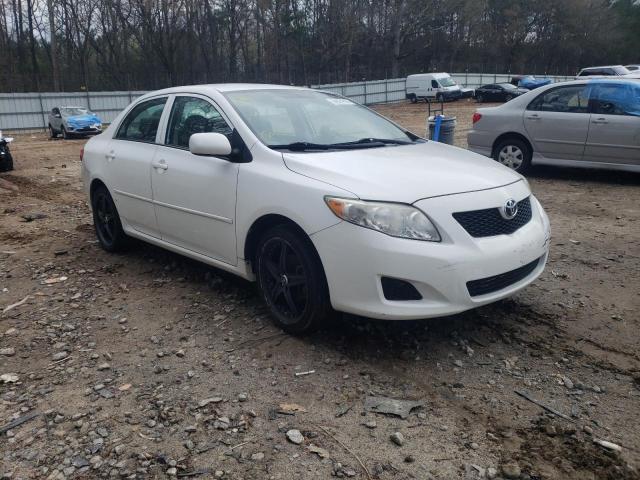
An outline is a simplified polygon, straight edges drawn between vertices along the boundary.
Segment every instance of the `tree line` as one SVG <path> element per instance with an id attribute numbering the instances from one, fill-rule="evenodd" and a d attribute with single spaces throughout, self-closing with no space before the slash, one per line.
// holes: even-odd
<path id="1" fill-rule="evenodd" d="M 583 66 L 640 62 L 640 1 L 636 0 L 0 0 L 0 91 L 148 90 L 172 85 L 236 81 L 281 83 L 304 85 L 400 77 L 412 73 L 432 71 L 574 75 Z"/>

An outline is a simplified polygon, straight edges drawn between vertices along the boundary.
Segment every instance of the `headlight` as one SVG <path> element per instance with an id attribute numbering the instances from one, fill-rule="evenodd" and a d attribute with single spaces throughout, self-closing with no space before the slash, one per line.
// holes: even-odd
<path id="1" fill-rule="evenodd" d="M 332 197 L 325 197 L 325 201 L 334 214 L 343 220 L 360 226 L 381 232 L 391 236 L 410 239 L 439 242 L 441 238 L 436 228 L 427 216 L 421 210 L 409 205 L 393 203 L 371 202 L 352 199 L 347 199 Z"/>

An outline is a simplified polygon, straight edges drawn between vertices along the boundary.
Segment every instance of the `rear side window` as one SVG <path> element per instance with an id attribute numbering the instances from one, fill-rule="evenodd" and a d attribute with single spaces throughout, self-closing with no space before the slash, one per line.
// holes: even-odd
<path id="1" fill-rule="evenodd" d="M 537 97 L 528 105 L 527 110 L 534 111 L 565 112 L 563 113 L 588 113 L 589 99 L 587 85 L 575 85 L 551 89 L 543 93 Z"/>
<path id="2" fill-rule="evenodd" d="M 600 84 L 595 87 L 591 99 L 591 109 L 594 114 L 609 115 L 617 115 L 640 116 L 640 85 L 622 84 Z"/>
<path id="3" fill-rule="evenodd" d="M 134 107 L 121 124 L 116 135 L 117 139 L 151 143 L 155 142 L 160 120 L 167 98 L 166 97 L 149 100 Z"/>

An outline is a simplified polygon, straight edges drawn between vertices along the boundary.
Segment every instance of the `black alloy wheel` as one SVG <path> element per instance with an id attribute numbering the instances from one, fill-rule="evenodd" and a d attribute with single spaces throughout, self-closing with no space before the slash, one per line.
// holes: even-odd
<path id="1" fill-rule="evenodd" d="M 96 189 L 92 195 L 92 199 L 93 219 L 97 237 L 102 248 L 107 251 L 114 252 L 121 250 L 126 246 L 128 238 L 124 232 L 115 204 L 110 194 L 106 188 L 102 186 Z"/>
<path id="2" fill-rule="evenodd" d="M 288 227 L 283 225 L 275 227 L 265 234 L 258 245 L 256 264 L 258 283 L 265 302 L 269 308 L 277 325 L 287 332 L 298 334 L 312 330 L 328 317 L 331 310 L 325 276 L 319 261 L 309 240 Z"/>

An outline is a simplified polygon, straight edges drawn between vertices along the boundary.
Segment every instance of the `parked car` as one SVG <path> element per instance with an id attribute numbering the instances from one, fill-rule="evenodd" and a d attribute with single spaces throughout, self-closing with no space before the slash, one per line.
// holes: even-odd
<path id="1" fill-rule="evenodd" d="M 522 176 L 493 161 L 461 149 L 421 139 L 365 107 L 332 93 L 295 87 L 237 84 L 178 87 L 146 94 L 122 112 L 102 134 L 89 140 L 84 147 L 82 166 L 84 184 L 90 200 L 98 241 L 107 252 L 125 247 L 128 237 L 135 237 L 255 281 L 277 325 L 290 332 L 301 332 L 318 325 L 334 310 L 383 319 L 414 319 L 449 315 L 505 298 L 529 284 L 544 270 L 549 244 L 549 220 Z"/>
<path id="2" fill-rule="evenodd" d="M 9 145 L 14 139 L 9 137 L 4 137 L 2 131 L 0 131 L 0 172 L 5 172 L 13 170 L 14 167 L 12 155 L 10 151 Z"/>
<path id="3" fill-rule="evenodd" d="M 518 86 L 522 89 L 532 90 L 552 83 L 552 80 L 549 78 L 538 78 L 534 76 L 525 76 L 519 80 Z"/>
<path id="4" fill-rule="evenodd" d="M 512 101 L 498 107 L 478 109 L 473 117 L 473 126 L 467 137 L 470 150 L 493 158 L 497 161 L 521 173 L 525 172 L 531 164 L 543 164 L 605 168 L 633 171 L 640 171 L 640 81 L 613 78 L 603 79 L 591 78 L 546 86 L 523 95 Z"/>
<path id="5" fill-rule="evenodd" d="M 631 65 L 626 65 L 625 68 L 626 68 L 631 72 L 636 72 L 640 71 L 640 64 L 635 64 Z"/>
<path id="6" fill-rule="evenodd" d="M 578 79 L 582 77 L 593 76 L 621 76 L 629 74 L 630 72 L 627 68 L 621 65 L 614 65 L 612 66 L 589 67 L 583 69 L 577 74 L 575 78 Z"/>
<path id="7" fill-rule="evenodd" d="M 490 84 L 482 86 L 475 91 L 475 97 L 478 103 L 489 102 L 506 102 L 523 94 L 528 92 L 528 90 L 513 86 L 511 83 L 505 83 Z"/>
<path id="8" fill-rule="evenodd" d="M 462 98 L 463 94 L 460 88 L 448 73 L 428 73 L 424 74 L 419 74 L 409 75 L 406 80 L 406 98 L 415 104 L 420 99 L 427 99 L 441 101 L 453 100 Z"/>
<path id="9" fill-rule="evenodd" d="M 96 114 L 83 107 L 65 106 L 67 107 L 54 107 L 49 114 L 48 119 L 48 126 L 51 139 L 61 135 L 66 139 L 71 137 L 80 135 L 84 136 L 98 134 L 102 132 L 102 122 Z"/>

